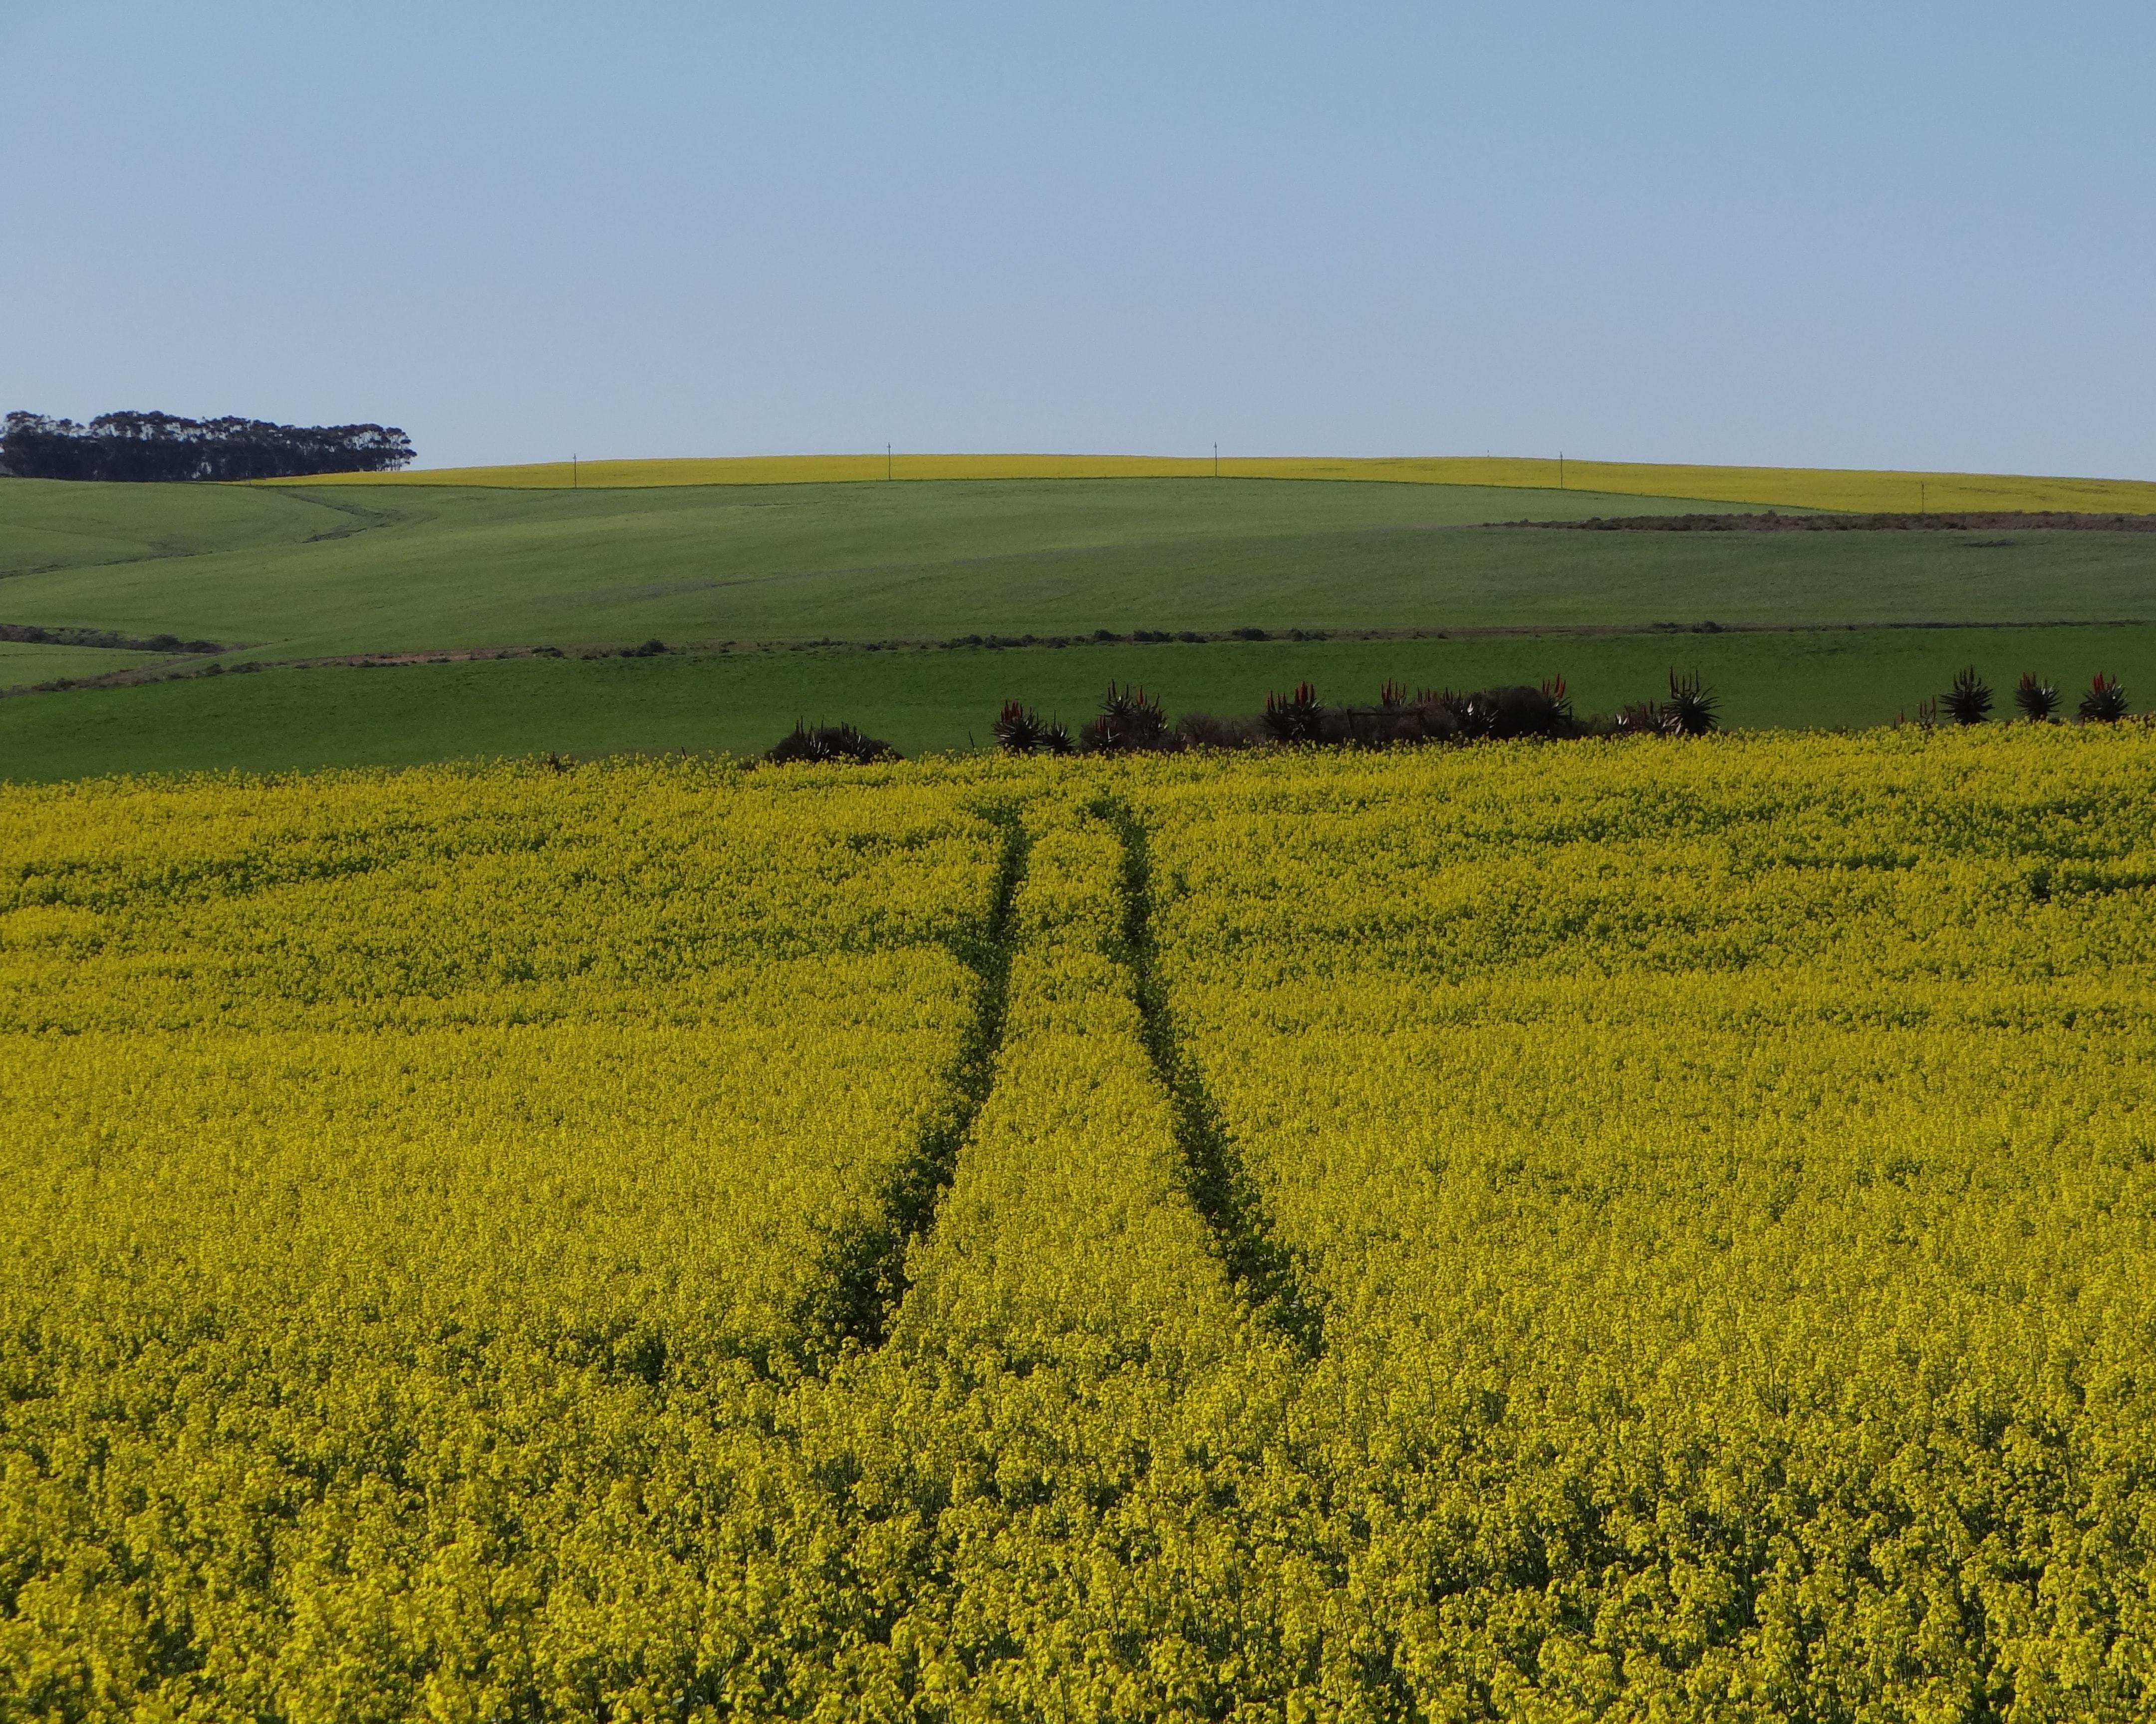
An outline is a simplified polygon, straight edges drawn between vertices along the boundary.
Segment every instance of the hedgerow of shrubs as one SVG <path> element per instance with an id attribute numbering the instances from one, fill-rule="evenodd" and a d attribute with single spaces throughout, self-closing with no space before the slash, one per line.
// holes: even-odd
<path id="1" fill-rule="evenodd" d="M 1576 714 L 1563 678 L 1470 690 L 1418 689 L 1388 680 L 1373 705 L 1327 704 L 1309 680 L 1268 695 L 1262 711 L 1237 717 L 1191 711 L 1170 722 L 1161 699 L 1140 685 L 1111 682 L 1096 715 L 1075 734 L 1058 716 L 1045 719 L 1019 699 L 1008 700 L 989 727 L 998 749 L 1014 756 L 1235 750 L 1268 746 L 1380 747 L 1533 738 L 1568 740 L 1634 736 L 1698 736 L 1719 729 L 1719 697 L 1699 676 L 1670 670 L 1666 700 L 1631 702 L 1613 714 Z M 891 745 L 844 724 L 810 729 L 800 724 L 765 754 L 766 762 L 875 763 L 901 757 Z M 1993 691 L 1974 665 L 1958 672 L 1947 691 L 1918 704 L 1918 725 L 1987 723 L 1994 704 Z M 2098 672 L 2079 702 L 2076 716 L 2083 723 L 2116 723 L 2131 711 L 2127 694 L 2116 675 Z M 2026 722 L 2057 722 L 2062 695 L 2054 682 L 2024 672 L 2012 694 L 2015 707 Z"/>
<path id="2" fill-rule="evenodd" d="M 1702 736 L 1717 728 L 1717 697 L 1697 677 L 1671 671 L 1666 702 L 1638 702 L 1614 715 L 1576 715 L 1561 676 L 1535 685 L 1505 685 L 1468 691 L 1423 689 L 1410 694 L 1403 685 L 1388 680 L 1373 705 L 1328 705 L 1308 680 L 1269 695 L 1262 711 L 1244 717 L 1188 712 L 1170 724 L 1160 700 L 1141 687 L 1111 683 L 1097 714 L 1075 737 L 1075 752 L 1096 753 L 1248 748 L 1265 746 L 1377 747 L 1528 738 L 1569 739 L 1640 734 Z M 1034 710 L 1013 699 L 991 727 L 1002 752 L 1014 755 L 1073 752 L 1074 741 L 1058 723 L 1044 723 Z"/>
<path id="3" fill-rule="evenodd" d="M 793 731 L 765 752 L 764 760 L 770 764 L 820 763 L 876 764 L 903 758 L 889 742 L 864 734 L 852 725 L 844 723 L 809 728 L 798 720 Z"/>

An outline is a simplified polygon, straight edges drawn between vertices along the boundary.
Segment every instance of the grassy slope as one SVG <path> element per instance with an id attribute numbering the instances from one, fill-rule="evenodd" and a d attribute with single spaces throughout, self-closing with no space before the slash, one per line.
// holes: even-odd
<path id="1" fill-rule="evenodd" d="M 566 493 L 377 488 L 362 492 L 163 488 L 190 555 L 143 558 L 141 523 L 96 537 L 108 499 L 136 505 L 146 488 L 0 485 L 0 619 L 256 642 L 273 657 L 513 644 L 834 638 L 855 639 L 1148 629 L 1633 626 L 1656 620 L 1743 622 L 2156 620 L 2156 541 L 2136 535 L 2017 533 L 1983 549 L 1964 534 L 1690 536 L 1538 533 L 1462 525 L 1527 513 L 1557 519 L 1671 505 L 1600 495 L 1357 484 L 1105 480 L 693 488 Z M 55 520 L 71 507 L 94 561 L 49 568 Z M 230 552 L 202 548 L 218 531 L 247 541 Z M 37 523 L 20 541 L 10 523 L 26 514 Z"/>
<path id="2" fill-rule="evenodd" d="M 1462 582 L 1505 587 L 1501 570 L 1566 551 L 1445 529 L 1522 512 L 1567 519 L 1641 505 L 1624 499 L 1415 487 L 1127 480 L 932 485 L 696 488 L 603 492 L 165 490 L 182 516 L 203 500 L 223 519 L 237 497 L 262 512 L 235 528 L 249 542 L 228 553 L 201 550 L 212 530 L 189 531 L 187 556 L 145 561 L 116 541 L 126 558 L 15 575 L 0 592 L 6 619 L 183 634 L 262 644 L 278 656 L 557 641 L 910 636 L 1198 626 L 1342 626 L 1412 610 L 1424 621 L 1452 593 L 1444 575 L 1459 541 Z M 88 536 L 121 487 L 36 486 L 41 521 L 73 505 Z M 41 531 L 27 558 L 0 525 L 0 572 L 44 563 L 49 535 Z M 0 488 L 0 524 L 13 517 L 19 482 Z"/>
<path id="3" fill-rule="evenodd" d="M 1779 506 L 1868 511 L 1929 509 L 2062 510 L 2156 513 L 2156 481 L 1934 472 L 1685 465 L 1496 457 L 1209 459 L 1113 455 L 939 454 L 870 454 L 595 461 L 336 476 L 338 485 L 483 485 L 516 489 L 806 483 L 919 480 L 1214 477 L 1332 480 L 1544 490 L 1561 487 L 1640 496 L 1684 496 Z"/>
<path id="4" fill-rule="evenodd" d="M 381 511 L 366 497 L 340 497 L 335 510 L 317 500 L 249 487 L 218 485 L 105 485 L 0 478 L 0 577 L 13 579 L 41 572 L 148 561 L 167 562 L 209 552 L 246 552 L 298 544 L 317 534 L 342 532 L 380 516 Z"/>
<path id="5" fill-rule="evenodd" d="M 124 650 L 0 641 L 0 689 L 38 685 L 62 679 L 88 679 L 116 671 L 171 662 L 167 655 Z"/>
<path id="6" fill-rule="evenodd" d="M 469 755 L 706 749 L 751 752 L 773 741 L 793 718 L 850 719 L 911 753 L 981 743 L 1002 700 L 1019 695 L 1072 720 L 1088 715 L 1109 677 L 1140 680 L 1163 694 L 1170 711 L 1253 711 L 1268 691 L 1308 676 L 1331 699 L 1370 699 L 1387 676 L 1418 685 L 1465 685 L 1564 675 L 1583 710 L 1658 694 L 1668 668 L 1697 670 L 1723 693 L 1725 717 L 1737 726 L 1884 723 L 1944 686 L 1954 669 L 1974 659 L 2005 699 L 2020 670 L 2035 668 L 2076 690 L 2098 667 L 2122 674 L 2132 691 L 2156 692 L 2156 629 L 2071 628 L 1366 642 L 1277 643 L 876 653 L 798 650 L 587 661 L 526 659 L 398 668 L 290 670 L 0 701 L 0 777 L 53 779 L 117 771 L 279 770 L 336 764 L 403 764 Z"/>

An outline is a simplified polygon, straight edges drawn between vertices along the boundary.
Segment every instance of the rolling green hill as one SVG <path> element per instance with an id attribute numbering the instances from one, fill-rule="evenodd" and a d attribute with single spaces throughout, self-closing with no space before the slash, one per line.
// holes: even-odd
<path id="1" fill-rule="evenodd" d="M 815 639 L 934 639 L 972 633 L 1081 634 L 1098 629 L 1626 628 L 1663 621 L 1788 623 L 2156 620 L 2156 536 L 2091 532 L 1697 535 L 1536 533 L 1480 524 L 1526 516 L 1545 521 L 1719 506 L 1587 494 L 1343 483 L 1170 480 L 673 488 L 588 492 L 128 486 L 0 481 L 0 621 L 220 639 L 279 659 L 517 644 Z"/>
<path id="2" fill-rule="evenodd" d="M 1261 481 L 1113 480 L 686 488 L 571 493 L 380 486 L 341 490 L 0 484 L 0 619 L 245 642 L 277 658 L 547 642 L 922 638 L 976 632 L 1087 632 L 1097 628 L 1367 627 L 1627 618 L 1646 596 L 1600 591 L 1570 571 L 1609 555 L 1556 538 L 1466 530 L 1486 521 L 1641 512 L 1640 500 L 1575 493 Z M 1645 577 L 1657 601 L 1676 603 L 1686 576 L 1676 589 Z"/>
<path id="3" fill-rule="evenodd" d="M 569 660 L 360 673 L 313 671 L 0 700 L 0 774 L 44 777 L 142 765 L 280 765 L 529 750 L 759 746 L 800 714 L 880 725 L 905 747 L 964 747 L 1007 694 L 1081 707 L 1110 675 L 1143 675 L 1180 707 L 1249 708 L 1280 681 L 1464 680 L 1562 672 L 1589 706 L 1651 695 L 1670 661 L 1723 666 L 1732 723 L 1865 723 L 1913 706 L 1976 649 L 1926 624 L 2076 624 L 2030 663 L 2076 684 L 2097 667 L 2137 676 L 2156 633 L 2093 624 L 2156 624 L 2156 536 L 2118 532 L 1665 534 L 1533 531 L 1491 522 L 1727 510 L 1722 502 L 1507 487 L 1177 478 L 708 485 L 568 490 L 410 486 L 106 486 L 0 480 L 0 623 L 222 641 L 231 664 L 554 644 Z M 1448 634 L 1452 639 L 1077 649 L 1034 655 L 716 653 L 579 666 L 577 649 L 660 639 L 677 649 L 758 643 L 870 643 L 1249 629 Z M 155 659 L 67 648 L 11 655 L 0 674 L 15 683 L 157 667 Z M 1726 629 L 1834 629 L 1845 638 L 1688 634 L 1680 652 L 1656 629 L 1712 621 Z"/>

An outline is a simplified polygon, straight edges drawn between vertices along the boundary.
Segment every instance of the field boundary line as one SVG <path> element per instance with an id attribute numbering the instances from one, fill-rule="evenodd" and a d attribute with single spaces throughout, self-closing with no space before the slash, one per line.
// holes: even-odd
<path id="1" fill-rule="evenodd" d="M 941 1083 L 953 1105 L 930 1121 L 860 1223 L 832 1235 L 811 1293 L 796 1307 L 791 1354 L 800 1367 L 821 1373 L 849 1352 L 874 1351 L 882 1345 L 911 1284 L 906 1261 L 912 1242 L 932 1230 L 939 1203 L 994 1084 L 1008 1016 L 1009 978 L 1015 948 L 1014 904 L 1027 870 L 1031 839 L 1015 807 L 999 803 L 972 811 L 999 833 L 1000 843 L 989 910 L 983 919 L 952 940 L 950 948 L 975 979 L 974 1012 Z"/>
<path id="2" fill-rule="evenodd" d="M 1323 1301 L 1308 1284 L 1301 1256 L 1277 1239 L 1262 1193 L 1252 1178 L 1196 1063 L 1183 1046 L 1165 984 L 1158 973 L 1150 837 L 1136 813 L 1118 798 L 1103 794 L 1090 808 L 1114 830 L 1122 849 L 1121 957 L 1132 972 L 1142 1039 L 1157 1077 L 1169 1097 L 1183 1192 L 1208 1228 L 1212 1245 L 1233 1290 L 1255 1313 L 1277 1330 L 1308 1360 L 1324 1350 Z"/>

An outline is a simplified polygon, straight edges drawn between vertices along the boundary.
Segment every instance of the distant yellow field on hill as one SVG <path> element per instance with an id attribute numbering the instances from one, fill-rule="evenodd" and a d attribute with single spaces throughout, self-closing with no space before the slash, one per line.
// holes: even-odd
<path id="1" fill-rule="evenodd" d="M 1933 472 L 1690 465 L 1567 460 L 1519 458 L 1430 457 L 1366 459 L 1309 458 L 1222 459 L 1216 469 L 1222 478 L 1349 480 L 1579 490 L 1637 496 L 1666 496 L 1830 511 L 1887 511 L 1999 510 L 2156 513 L 2156 481 Z M 266 483 L 449 485 L 506 489 L 624 488 L 947 480 L 1207 477 L 1216 471 L 1211 459 L 1113 455 L 959 454 L 835 454 L 579 462 L 464 468 L 391 474 L 352 474 Z"/>

